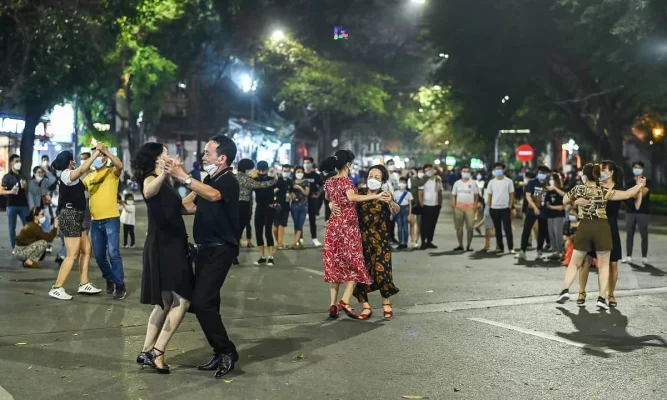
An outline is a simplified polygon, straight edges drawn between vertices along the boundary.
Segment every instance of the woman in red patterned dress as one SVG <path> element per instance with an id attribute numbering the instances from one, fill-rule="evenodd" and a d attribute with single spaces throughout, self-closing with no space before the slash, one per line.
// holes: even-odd
<path id="1" fill-rule="evenodd" d="M 330 217 L 326 230 L 323 253 L 324 275 L 325 281 L 331 284 L 330 290 L 331 302 L 329 313 L 330 318 L 337 318 L 339 309 L 343 311 L 351 318 L 358 319 L 358 315 L 354 313 L 349 303 L 357 283 L 371 284 L 372 280 L 365 266 L 358 216 L 355 202 L 378 200 L 388 201 L 391 195 L 385 192 L 376 194 L 362 195 L 358 194 L 355 186 L 349 177 L 349 173 L 354 156 L 352 152 L 345 150 L 340 150 L 323 163 L 322 167 L 335 167 L 337 175 L 327 180 L 324 187 L 327 201 L 333 201 L 340 209 L 339 215 Z M 345 287 L 342 298 L 336 308 L 336 301 L 338 297 L 339 286 L 344 283 Z"/>

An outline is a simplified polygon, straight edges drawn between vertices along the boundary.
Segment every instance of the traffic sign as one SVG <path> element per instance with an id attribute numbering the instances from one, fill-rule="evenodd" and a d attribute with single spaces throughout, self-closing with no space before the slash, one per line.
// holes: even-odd
<path id="1" fill-rule="evenodd" d="M 527 162 L 532 160 L 533 159 L 535 155 L 534 150 L 531 145 L 525 144 L 521 144 L 523 145 L 518 146 L 516 150 L 517 159 L 523 162 Z"/>

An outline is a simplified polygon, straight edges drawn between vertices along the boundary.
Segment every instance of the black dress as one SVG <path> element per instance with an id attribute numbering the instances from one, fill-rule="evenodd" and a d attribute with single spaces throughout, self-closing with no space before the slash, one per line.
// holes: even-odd
<path id="1" fill-rule="evenodd" d="M 191 301 L 194 283 L 194 275 L 188 259 L 188 249 L 187 234 L 182 214 L 182 201 L 181 197 L 171 184 L 165 181 L 157 194 L 149 199 L 145 199 L 148 213 L 148 231 L 143 252 L 143 270 L 140 302 L 143 304 L 162 305 L 162 291 L 172 291 Z"/>

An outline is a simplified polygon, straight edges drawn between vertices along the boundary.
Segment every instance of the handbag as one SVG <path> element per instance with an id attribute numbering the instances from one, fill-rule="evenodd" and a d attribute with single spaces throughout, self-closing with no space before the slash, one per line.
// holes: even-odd
<path id="1" fill-rule="evenodd" d="M 273 200 L 273 201 L 268 207 L 272 209 L 278 214 L 281 212 L 282 208 L 282 206 L 278 200 L 276 195 L 274 195 Z"/>

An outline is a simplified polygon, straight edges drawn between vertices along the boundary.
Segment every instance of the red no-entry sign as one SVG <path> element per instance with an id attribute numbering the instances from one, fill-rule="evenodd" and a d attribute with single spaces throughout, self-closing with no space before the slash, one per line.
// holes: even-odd
<path id="1" fill-rule="evenodd" d="M 523 162 L 527 162 L 532 160 L 534 157 L 534 150 L 531 145 L 525 144 L 521 144 L 523 145 L 518 146 L 516 150 L 517 159 Z"/>

